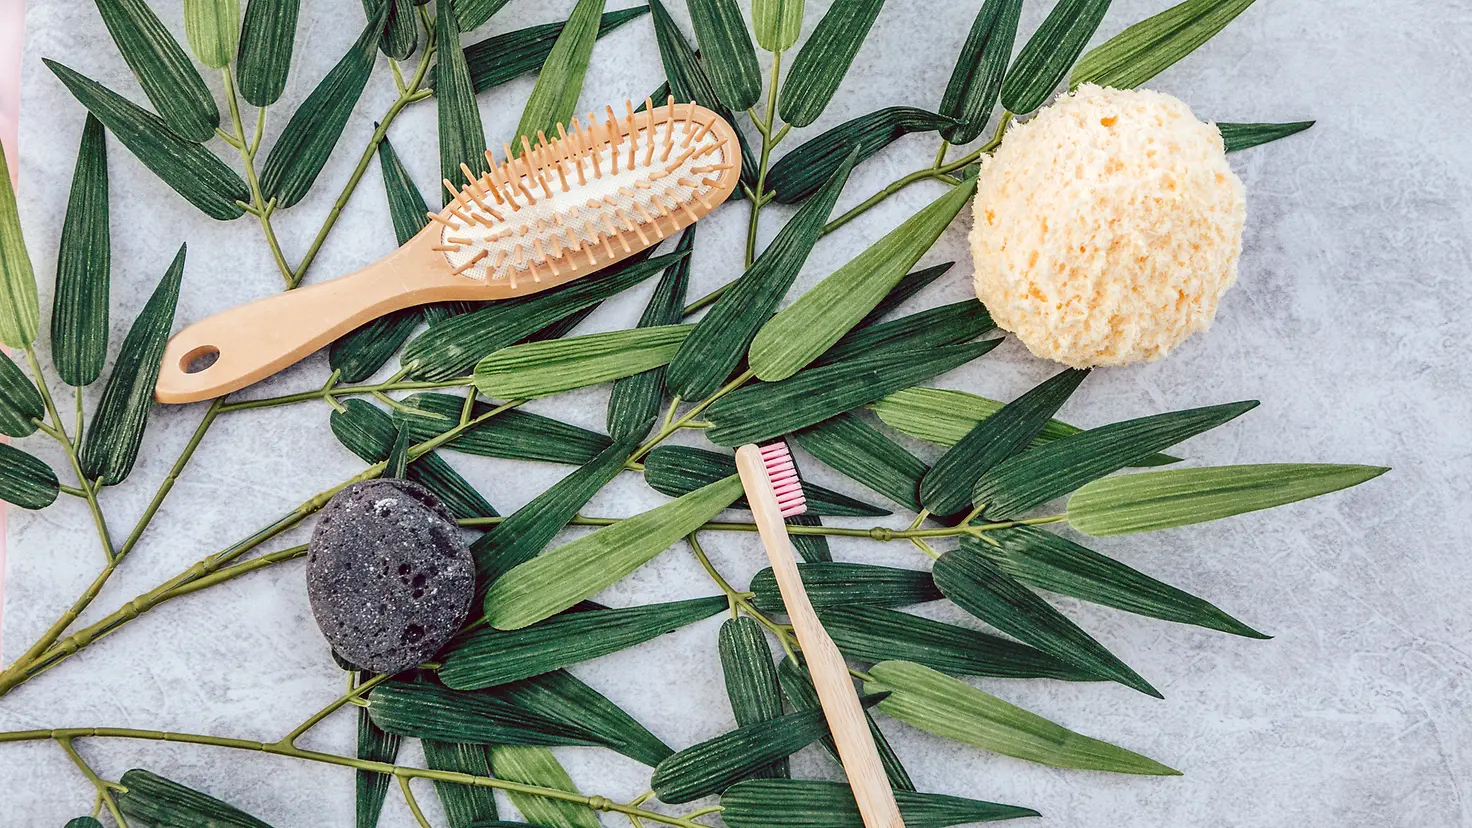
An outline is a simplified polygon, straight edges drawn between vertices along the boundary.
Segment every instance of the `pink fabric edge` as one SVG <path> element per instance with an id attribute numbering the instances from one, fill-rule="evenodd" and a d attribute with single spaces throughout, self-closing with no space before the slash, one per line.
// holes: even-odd
<path id="1" fill-rule="evenodd" d="M 3 142 L 13 184 L 18 184 L 18 133 L 21 63 L 24 23 L 24 0 L 0 0 L 0 142 Z M 3 624 L 5 599 L 6 543 L 6 505 L 0 501 L 0 648 L 3 648 Z"/>

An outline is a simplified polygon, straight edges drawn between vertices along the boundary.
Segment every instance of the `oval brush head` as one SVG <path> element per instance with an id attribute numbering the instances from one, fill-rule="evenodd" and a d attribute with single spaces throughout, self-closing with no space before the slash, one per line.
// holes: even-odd
<path id="1" fill-rule="evenodd" d="M 552 277 L 558 281 L 567 271 L 595 267 L 648 247 L 705 215 L 729 195 L 739 163 L 727 129 L 716 130 L 715 114 L 691 105 L 676 106 L 672 97 L 657 110 L 649 99 L 640 113 L 628 102 L 622 119 L 608 106 L 602 119 L 589 112 L 586 126 L 575 117 L 569 128 L 560 125 L 555 140 L 539 132 L 535 144 L 523 136 L 518 148 L 504 143 L 501 161 L 488 150 L 489 171 L 477 176 L 462 164 L 467 181 L 462 187 L 444 180 L 454 200 L 431 218 L 439 224 L 440 243 L 434 249 L 445 254 L 453 273 L 476 280 L 508 282 L 511 287 Z"/>

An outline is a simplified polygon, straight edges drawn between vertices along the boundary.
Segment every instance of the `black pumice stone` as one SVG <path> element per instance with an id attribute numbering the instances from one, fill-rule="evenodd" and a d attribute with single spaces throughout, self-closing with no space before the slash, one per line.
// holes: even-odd
<path id="1" fill-rule="evenodd" d="M 341 491 L 323 508 L 308 547 L 307 580 L 309 600 L 319 627 L 339 659 L 375 673 L 397 673 L 429 660 L 465 623 L 474 591 L 475 573 L 472 557 L 449 510 L 430 491 L 417 484 L 400 480 L 374 480 L 357 483 Z"/>

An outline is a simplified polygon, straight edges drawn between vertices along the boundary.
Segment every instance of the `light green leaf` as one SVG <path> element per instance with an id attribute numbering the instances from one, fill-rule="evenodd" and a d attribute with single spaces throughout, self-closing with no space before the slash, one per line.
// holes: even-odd
<path id="1" fill-rule="evenodd" d="M 942 130 L 942 137 L 954 145 L 966 144 L 976 139 L 987 125 L 998 96 L 1006 68 L 1010 58 L 1022 7 L 1022 0 L 987 0 L 979 10 L 955 65 L 939 109 L 940 114 L 960 121 L 957 126 Z"/>
<path id="2" fill-rule="evenodd" d="M 54 502 L 59 493 L 59 482 L 54 471 L 42 461 L 27 453 L 4 443 L 0 443 L 0 500 L 28 509 L 41 509 Z"/>
<path id="3" fill-rule="evenodd" d="M 490 587 L 484 606 L 488 623 L 500 630 L 517 630 L 547 618 L 582 601 L 623 578 L 724 510 L 742 494 L 740 478 L 734 475 L 651 510 L 603 528 L 550 551 L 511 570 Z"/>
<path id="4" fill-rule="evenodd" d="M 735 785 L 721 797 L 722 819 L 731 828 L 865 828 L 849 783 L 812 780 L 750 780 Z M 1039 816 L 1035 810 L 945 795 L 896 790 L 895 799 L 906 828 L 932 828 Z"/>
<path id="5" fill-rule="evenodd" d="M 236 69 L 238 85 L 242 97 L 253 106 L 262 107 L 275 103 L 283 92 L 290 67 L 299 13 L 300 0 L 249 0 L 241 30 Z"/>
<path id="6" fill-rule="evenodd" d="M 209 140 L 220 123 L 219 111 L 212 95 L 183 49 L 144 0 L 96 0 L 97 7 L 115 43 L 148 97 L 171 131 L 180 137 L 197 143 Z"/>
<path id="7" fill-rule="evenodd" d="M 43 59 L 44 63 L 85 107 L 103 123 L 111 133 L 164 182 L 210 217 L 220 220 L 232 220 L 245 214 L 239 202 L 248 202 L 251 197 L 245 182 L 209 150 L 176 134 L 157 116 L 135 105 L 113 92 L 63 65 Z"/>
<path id="8" fill-rule="evenodd" d="M 871 311 L 927 251 L 964 206 L 975 189 L 976 181 L 972 177 L 920 211 L 813 287 L 766 324 L 754 339 L 748 356 L 756 376 L 768 382 L 787 379 L 827 350 Z"/>
<path id="9" fill-rule="evenodd" d="M 551 750 L 542 747 L 494 746 L 490 750 L 492 772 L 499 778 L 528 785 L 575 793 L 579 790 Z M 579 803 L 514 791 L 507 791 L 508 796 L 523 818 L 545 828 L 602 828 L 596 813 L 587 806 Z"/>
<path id="10" fill-rule="evenodd" d="M 80 387 L 95 381 L 100 374 L 106 359 L 109 330 L 109 292 L 111 253 L 110 247 L 109 202 L 105 133 L 102 123 L 89 113 L 83 132 L 60 238 L 56 279 L 56 294 L 51 318 L 52 359 L 59 377 L 69 385 Z"/>
<path id="11" fill-rule="evenodd" d="M 753 30 L 757 43 L 768 52 L 782 52 L 792 47 L 800 36 L 804 9 L 804 0 L 752 0 Z"/>
<path id="12" fill-rule="evenodd" d="M 227 66 L 236 53 L 241 24 L 239 0 L 184 0 L 184 16 L 187 39 L 196 57 L 207 66 L 218 69 Z"/>
<path id="13" fill-rule="evenodd" d="M 446 815 L 446 821 L 450 828 L 475 828 L 484 821 L 493 821 L 500 817 L 493 788 L 465 785 L 435 780 L 434 786 Z M 447 742 L 434 739 L 422 739 L 421 743 L 428 769 L 464 773 L 488 778 L 492 776 L 488 747 L 484 745 Z"/>
<path id="14" fill-rule="evenodd" d="M 1029 114 L 1044 104 L 1064 77 L 1098 27 L 1110 5 L 1110 0 L 1060 0 L 1021 51 L 1007 73 L 1000 92 L 1001 103 L 1010 111 L 1019 115 Z"/>
<path id="15" fill-rule="evenodd" d="M 39 310 L 34 273 L 21 231 L 17 205 L 10 172 L 4 149 L 0 145 L 0 343 L 13 348 L 25 348 L 33 345 L 39 323 Z"/>
<path id="16" fill-rule="evenodd" d="M 539 130 L 552 135 L 559 123 L 567 123 L 575 113 L 594 44 L 597 39 L 601 16 L 605 5 L 604 0 L 578 0 L 546 60 L 526 105 L 512 144 L 517 145 L 523 136 L 535 144 Z"/>
<path id="17" fill-rule="evenodd" d="M 1257 400 L 1178 411 L 1128 420 L 1088 430 L 1029 450 L 989 469 L 977 482 L 972 495 L 973 504 L 985 505 L 984 515 L 993 521 L 1014 518 L 1032 508 L 1073 491 L 1086 483 L 1143 460 L 1159 450 L 1221 425 L 1257 407 Z"/>
<path id="18" fill-rule="evenodd" d="M 1216 123 L 1223 138 L 1226 152 L 1234 152 L 1278 140 L 1308 129 L 1314 125 L 1314 120 L 1284 123 Z"/>
<path id="19" fill-rule="evenodd" d="M 272 828 L 268 824 L 220 800 L 148 771 L 135 768 L 124 773 L 120 780 L 124 792 L 114 794 L 119 809 L 130 822 L 142 825 L 180 826 L 208 826 L 222 828 Z"/>
<path id="20" fill-rule="evenodd" d="M 1146 775 L 1181 775 L 1174 770 L 1144 756 L 1077 733 L 927 667 L 904 661 L 887 661 L 869 668 L 874 680 L 865 684 L 866 692 L 891 692 L 879 705 L 882 711 L 917 728 L 989 751 L 1055 767 Z"/>
<path id="21" fill-rule="evenodd" d="M 1132 89 L 1148 81 L 1207 42 L 1250 6 L 1256 0 L 1186 0 L 1177 5 L 1131 26 L 1084 56 L 1074 67 L 1070 81 L 1071 89 L 1089 83 L 1121 89 Z"/>
<path id="22" fill-rule="evenodd" d="M 439 14 L 436 19 L 437 47 L 437 61 L 435 69 L 440 165 L 440 178 L 459 184 L 464 180 L 459 165 L 464 164 L 478 176 L 490 169 L 485 153 L 487 145 L 483 126 L 454 14 Z M 453 197 L 447 190 L 441 194 L 445 204 L 449 204 Z"/>
<path id="23" fill-rule="evenodd" d="M 782 87 L 778 108 L 781 119 L 795 127 L 804 127 L 814 122 L 829 103 L 853 61 L 883 5 L 884 0 L 835 0 L 799 51 Z"/>
<path id="24" fill-rule="evenodd" d="M 751 40 L 737 0 L 689 0 L 688 7 L 698 43 L 709 64 L 709 74 L 720 101 L 735 111 L 744 111 L 756 103 L 762 93 L 762 76 Z"/>
<path id="25" fill-rule="evenodd" d="M 634 375 L 667 364 L 694 326 L 690 325 L 666 325 L 615 331 L 517 345 L 492 353 L 477 364 L 474 375 L 476 386 L 484 395 L 508 399 L 535 398 Z"/>
<path id="26" fill-rule="evenodd" d="M 897 107 L 884 108 L 840 124 L 807 141 L 778 160 L 769 170 L 765 186 L 774 193 L 777 203 L 795 203 L 815 193 L 853 153 L 857 153 L 852 164 L 862 163 L 899 138 L 910 133 L 936 130 L 954 123 L 950 118 L 912 107 Z"/>
<path id="27" fill-rule="evenodd" d="M 36 420 L 43 419 L 45 415 L 44 402 L 36 386 L 4 352 L 0 350 L 0 433 L 12 437 L 25 437 L 37 430 Z"/>
<path id="28" fill-rule="evenodd" d="M 182 244 L 168 269 L 126 335 L 79 452 L 80 467 L 89 480 L 100 480 L 106 485 L 115 485 L 125 479 L 132 470 L 154 401 L 153 397 L 165 346 L 171 332 L 185 262 L 186 246 Z"/>
<path id="29" fill-rule="evenodd" d="M 1319 464 L 1262 464 L 1159 471 L 1097 480 L 1076 492 L 1069 500 L 1069 522 L 1083 533 L 1099 536 L 1145 532 L 1205 522 L 1282 505 L 1355 486 L 1389 471 L 1386 467 Z"/>

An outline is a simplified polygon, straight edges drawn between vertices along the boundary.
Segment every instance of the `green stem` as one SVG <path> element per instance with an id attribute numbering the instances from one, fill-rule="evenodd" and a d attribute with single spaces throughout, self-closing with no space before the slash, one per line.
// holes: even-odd
<path id="1" fill-rule="evenodd" d="M 695 406 L 684 415 L 665 426 L 644 444 L 637 449 L 627 462 L 633 463 L 637 461 L 651 450 L 677 431 L 690 427 L 695 418 L 717 400 L 744 384 L 755 376 L 754 372 L 747 370 L 710 396 Z"/>
<path id="2" fill-rule="evenodd" d="M 92 515 L 100 541 L 109 564 L 115 559 L 115 551 L 105 518 L 97 499 L 98 484 L 87 479 L 82 469 L 75 442 L 67 434 L 59 413 L 49 389 L 33 347 L 27 346 L 24 350 L 28 364 L 35 379 L 35 383 L 53 427 L 43 429 L 58 442 L 67 456 L 77 478 Z"/>
<path id="3" fill-rule="evenodd" d="M 219 397 L 213 401 L 183 450 L 176 459 L 169 472 L 159 486 L 150 502 L 125 541 L 117 556 L 119 560 L 126 556 L 136 545 L 177 481 L 184 468 L 191 459 L 214 420 L 225 407 L 224 397 Z"/>
<path id="4" fill-rule="evenodd" d="M 112 794 L 113 789 L 122 789 L 121 785 L 102 779 L 79 754 L 72 743 L 72 739 L 68 737 L 56 739 L 62 750 L 93 786 L 101 803 L 105 805 L 120 828 L 129 828 L 129 824 L 121 812 Z"/>
<path id="5" fill-rule="evenodd" d="M 398 774 L 397 779 L 407 805 L 421 828 L 433 828 L 420 807 L 410 785 L 410 777 Z"/>
<path id="6" fill-rule="evenodd" d="M 751 195 L 751 206 L 745 250 L 745 267 L 749 268 L 754 261 L 756 240 L 758 234 L 760 211 L 765 202 L 765 181 L 768 171 L 771 151 L 788 132 L 790 125 L 786 125 L 774 135 L 773 131 L 775 124 L 781 61 L 781 52 L 773 52 L 773 59 L 765 120 L 758 124 L 762 139 L 756 189 Z"/>
<path id="7" fill-rule="evenodd" d="M 230 69 L 226 67 L 221 69 L 225 93 L 234 132 L 232 145 L 236 147 L 241 157 L 252 202 L 251 206 L 261 225 L 263 233 L 287 288 L 294 287 L 291 268 L 286 261 L 270 219 L 274 206 L 264 198 L 255 167 L 255 149 L 258 143 L 264 111 L 257 120 L 257 137 L 253 140 L 247 137 Z"/>
<path id="8" fill-rule="evenodd" d="M 221 407 L 221 413 L 288 405 L 315 400 L 331 400 L 341 396 L 370 395 L 389 391 L 439 389 L 472 385 L 473 381 L 470 376 L 443 381 L 424 382 L 418 381 L 388 381 L 376 384 L 343 386 L 327 385 L 319 389 L 274 397 L 228 403 Z"/>
<path id="9" fill-rule="evenodd" d="M 380 674 L 354 687 L 304 721 L 275 744 L 285 747 L 294 746 L 297 739 L 339 709 L 357 699 L 373 688 L 391 678 L 392 674 Z"/>

